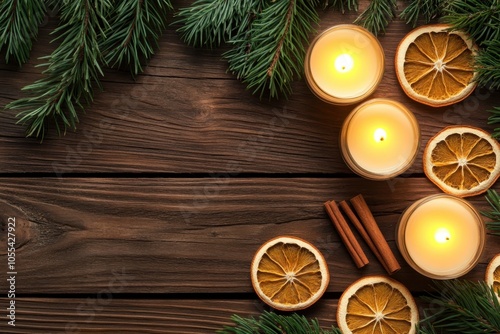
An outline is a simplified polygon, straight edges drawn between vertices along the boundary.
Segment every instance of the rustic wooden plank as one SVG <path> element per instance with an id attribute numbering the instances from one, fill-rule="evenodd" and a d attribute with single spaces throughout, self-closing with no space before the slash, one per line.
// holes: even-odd
<path id="1" fill-rule="evenodd" d="M 92 298 L 16 298 L 16 310 L 15 327 L 9 326 L 4 316 L 0 324 L 0 332 L 7 333 L 81 333 L 164 333 L 187 334 L 213 333 L 223 328 L 234 324 L 230 319 L 233 314 L 237 314 L 243 317 L 259 315 L 266 308 L 259 300 L 247 299 L 236 300 L 232 299 L 117 299 L 112 296 L 99 295 Z M 300 313 L 306 316 L 319 319 L 321 327 L 326 329 L 334 325 L 337 300 L 324 298 L 307 310 Z M 0 302 L 3 306 L 9 301 L 5 298 L 0 298 Z"/>
<path id="2" fill-rule="evenodd" d="M 15 111 L 0 112 L 2 128 L 0 135 L 0 169 L 2 173 L 39 172 L 63 174 L 71 173 L 138 172 L 187 172 L 228 171 L 230 165 L 237 166 L 239 172 L 350 173 L 340 157 L 338 138 L 342 122 L 352 107 L 335 107 L 322 102 L 313 96 L 302 79 L 294 84 L 294 93 L 289 100 L 267 101 L 251 95 L 235 77 L 226 73 L 227 63 L 220 57 L 225 48 L 212 51 L 194 49 L 183 44 L 175 30 L 177 26 L 169 26 L 160 42 L 160 49 L 136 83 L 125 72 L 107 71 L 104 80 L 104 92 L 96 94 L 96 101 L 81 117 L 77 132 L 58 139 L 53 131 L 41 146 L 35 139 L 24 139 L 24 128 L 16 124 Z M 413 102 L 401 91 L 394 72 L 393 58 L 398 42 L 410 28 L 397 19 L 390 26 L 385 36 L 379 37 L 386 53 L 386 70 L 382 83 L 373 96 L 391 98 L 406 104 L 416 115 L 422 127 L 422 145 L 443 126 L 455 124 L 470 124 L 492 130 L 486 125 L 487 111 L 494 105 L 500 105 L 500 96 L 479 90 L 464 102 L 451 107 L 435 109 Z M 53 37 L 48 34 L 57 22 L 53 18 L 42 30 L 31 61 L 19 70 L 11 65 L 0 65 L 0 106 L 22 96 L 20 89 L 39 77 L 41 69 L 33 67 L 41 61 L 35 59 L 54 48 L 47 42 Z M 356 14 L 342 15 L 336 12 L 326 11 L 321 13 L 320 31 L 335 24 L 352 22 Z M 412 172 L 421 172 L 421 154 Z M 190 1 L 179 1 L 178 8 L 187 5 Z"/>
<path id="3" fill-rule="evenodd" d="M 394 229 L 402 211 L 417 199 L 440 192 L 425 178 L 399 178 L 391 183 L 368 181 L 357 178 L 333 179 L 305 178 L 226 178 L 223 174 L 219 178 L 175 179 L 116 179 L 98 178 L 70 179 L 42 178 L 0 179 L 0 202 L 1 222 L 5 225 L 9 216 L 17 219 L 17 236 L 16 269 L 18 273 L 17 289 L 22 293 L 96 293 L 118 279 L 124 281 L 123 293 L 247 293 L 253 291 L 249 279 L 249 267 L 253 254 L 264 241 L 279 235 L 292 235 L 301 237 L 315 244 L 326 257 L 332 277 L 328 292 L 341 292 L 357 277 L 385 272 L 365 245 L 371 264 L 360 270 L 355 267 L 323 209 L 323 202 L 329 199 L 342 200 L 363 193 L 392 248 L 403 265 L 403 269 L 394 275 L 414 291 L 425 290 L 429 281 L 423 278 L 415 279 L 416 275 L 404 262 L 396 249 L 394 241 Z M 473 279 L 482 279 L 486 264 L 500 248 L 500 237 L 488 237 L 486 250 L 478 266 L 467 277 Z M 3 247 L 0 251 L 0 271 L 6 272 L 7 257 Z M 486 209 L 487 204 L 480 195 L 471 201 L 481 209 Z M 5 291 L 7 281 L 1 280 L 0 291 Z M 0 244 L 6 244 L 4 232 Z"/>

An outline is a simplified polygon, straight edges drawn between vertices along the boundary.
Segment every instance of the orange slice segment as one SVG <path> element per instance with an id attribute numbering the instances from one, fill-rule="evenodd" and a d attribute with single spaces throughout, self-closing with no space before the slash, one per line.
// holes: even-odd
<path id="1" fill-rule="evenodd" d="M 402 88 L 409 97 L 421 103 L 435 107 L 446 106 L 463 100 L 476 88 L 475 73 L 473 66 L 473 59 L 477 48 L 468 36 L 461 31 L 448 31 L 449 25 L 436 24 L 423 26 L 413 30 L 404 37 L 397 48 L 395 59 L 396 74 Z"/>
<path id="2" fill-rule="evenodd" d="M 407 288 L 399 282 L 384 276 L 367 276 L 355 282 L 345 290 L 340 299 L 337 311 L 337 323 L 343 334 L 397 334 L 416 333 L 416 325 L 418 322 L 418 310 L 415 301 Z"/>
<path id="3" fill-rule="evenodd" d="M 276 309 L 284 311 L 292 311 L 304 309 L 316 302 L 325 292 L 329 282 L 329 274 L 325 259 L 318 249 L 309 243 L 299 238 L 283 236 L 273 239 L 261 246 L 254 256 L 251 266 L 251 279 L 254 289 L 259 297 L 267 304 Z"/>
<path id="4" fill-rule="evenodd" d="M 444 129 L 433 137 L 427 144 L 423 155 L 424 171 L 428 178 L 446 193 L 461 197 L 473 196 L 484 192 L 497 180 L 500 170 L 500 147 L 497 141 L 491 137 L 488 133 L 481 129 L 468 126 L 452 126 Z"/>
<path id="5" fill-rule="evenodd" d="M 499 301 L 500 299 L 500 254 L 497 254 L 490 262 L 487 267 L 485 279 L 488 285 L 493 286 L 493 288 L 498 295 Z"/>

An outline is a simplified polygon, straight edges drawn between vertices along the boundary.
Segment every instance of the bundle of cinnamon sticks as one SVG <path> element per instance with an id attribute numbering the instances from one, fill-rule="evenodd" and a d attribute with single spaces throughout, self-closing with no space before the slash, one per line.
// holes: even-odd
<path id="1" fill-rule="evenodd" d="M 401 268 L 398 262 L 389 246 L 362 195 L 360 194 L 351 199 L 350 203 L 354 209 L 354 212 L 346 201 L 342 201 L 339 205 L 364 240 L 388 273 L 392 274 Z M 332 222 L 358 268 L 365 266 L 369 261 L 335 201 L 327 201 L 324 205 L 327 212 Z"/>

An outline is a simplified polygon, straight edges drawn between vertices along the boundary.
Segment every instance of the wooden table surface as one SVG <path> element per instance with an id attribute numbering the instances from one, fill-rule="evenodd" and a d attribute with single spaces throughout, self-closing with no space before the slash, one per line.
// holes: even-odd
<path id="1" fill-rule="evenodd" d="M 404 104 L 415 113 L 421 127 L 422 142 L 417 161 L 407 173 L 390 181 L 366 181 L 348 170 L 341 157 L 338 139 L 343 120 L 353 107 L 335 107 L 319 101 L 310 91 L 303 80 L 293 83 L 294 94 L 287 100 L 262 101 L 247 91 L 242 83 L 226 71 L 228 65 L 220 56 L 225 49 L 201 50 L 186 46 L 175 31 L 178 26 L 169 26 L 161 39 L 160 48 L 142 75 L 134 82 L 128 73 L 108 70 L 103 80 L 104 91 L 96 93 L 95 102 L 81 116 L 77 131 L 60 138 L 52 130 L 43 143 L 24 137 L 24 128 L 16 124 L 15 111 L 0 112 L 0 213 L 2 228 L 0 255 L 0 289 L 2 294 L 0 332 L 31 333 L 79 332 L 140 333 L 211 333 L 231 323 L 231 314 L 254 315 L 268 308 L 254 295 L 249 276 L 250 261 L 257 248 L 268 239 L 281 235 L 294 235 L 310 241 L 322 251 L 328 262 L 331 279 L 326 295 L 303 315 L 318 317 L 325 328 L 334 324 L 337 300 L 346 287 L 360 277 L 386 272 L 363 243 L 371 263 L 363 269 L 356 268 L 324 211 L 323 202 L 330 199 L 343 200 L 362 193 L 403 268 L 392 276 L 404 284 L 417 296 L 430 289 L 430 281 L 409 268 L 398 251 L 394 239 L 395 226 L 403 210 L 421 197 L 441 192 L 422 173 L 422 150 L 430 137 L 447 125 L 467 124 L 492 130 L 487 121 L 489 108 L 500 105 L 499 94 L 479 89 L 463 102 L 451 107 L 434 109 L 414 102 L 405 96 L 396 79 L 393 62 L 396 46 L 410 28 L 397 19 L 380 39 L 386 54 L 385 75 L 373 97 L 391 98 Z M 50 31 L 57 25 L 57 19 L 50 17 L 41 29 L 29 63 L 19 69 L 13 65 L 0 64 L 0 107 L 22 96 L 20 89 L 40 77 L 39 58 L 52 50 Z M 9 217 L 16 219 L 16 327 L 8 326 L 5 314 L 8 303 L 6 228 Z M 500 238 L 489 235 L 485 251 L 478 265 L 465 278 L 482 280 L 487 262 L 500 250 Z M 322 11 L 319 31 L 336 24 L 352 22 L 356 15 Z M 483 195 L 469 199 L 479 210 L 488 209 Z M 177 1 L 176 10 L 191 1 Z"/>

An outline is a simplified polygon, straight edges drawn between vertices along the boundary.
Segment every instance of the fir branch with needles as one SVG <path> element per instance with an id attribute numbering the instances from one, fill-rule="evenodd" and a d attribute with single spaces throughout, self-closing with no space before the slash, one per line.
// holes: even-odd
<path id="1" fill-rule="evenodd" d="M 456 0 L 454 1 L 448 1 L 444 7 L 442 21 L 453 26 L 453 29 L 466 31 L 480 47 L 484 41 L 492 41 L 500 39 L 500 0 L 481 1 L 477 0 Z"/>
<path id="2" fill-rule="evenodd" d="M 107 28 L 106 16 L 111 4 L 109 0 L 85 0 L 81 1 L 61 1 L 61 19 L 63 23 L 53 33 L 60 35 L 55 39 L 61 41 L 60 45 L 53 51 L 51 55 L 43 58 L 47 63 L 41 65 L 46 67 L 43 78 L 23 88 L 32 96 L 13 101 L 5 107 L 21 111 L 18 115 L 20 123 L 28 125 L 27 136 L 43 137 L 49 120 L 55 124 L 58 132 L 64 131 L 68 128 L 75 128 L 78 121 L 78 110 L 83 108 L 83 103 L 90 103 L 93 98 L 93 84 L 99 85 L 99 79 L 103 74 L 101 68 L 101 53 L 98 40 Z"/>
<path id="3" fill-rule="evenodd" d="M 262 6 L 263 0 L 242 0 L 238 1 L 226 0 L 197 0 L 189 7 L 181 8 L 176 15 L 179 19 L 174 23 L 179 23 L 183 25 L 177 30 L 186 44 L 196 47 L 207 47 L 211 48 L 216 47 L 227 41 L 233 37 L 243 22 L 251 12 L 257 10 Z"/>
<path id="4" fill-rule="evenodd" d="M 340 11 L 344 13 L 347 11 L 358 11 L 358 0 L 324 0 L 324 6 L 323 4 L 324 9 L 329 7 Z"/>
<path id="5" fill-rule="evenodd" d="M 158 42 L 162 32 L 166 25 L 167 13 L 174 8 L 169 0 L 130 0 L 117 2 L 110 15 L 111 18 L 109 23 L 111 32 L 107 38 L 102 39 L 100 47 L 104 56 L 105 63 L 111 67 L 118 67 L 129 66 L 132 75 L 135 76 L 143 71 L 142 62 L 151 58 L 158 46 Z"/>
<path id="6" fill-rule="evenodd" d="M 423 297 L 424 301 L 428 302 L 431 306 L 424 310 L 427 317 L 419 322 L 419 333 L 424 334 L 433 334 L 437 332 L 443 334 L 470 334 L 483 333 L 496 334 L 500 333 L 500 304 L 498 296 L 492 287 L 481 281 L 475 282 L 464 280 L 450 280 L 446 281 L 435 281 L 436 287 L 436 295 L 429 297 Z"/>
<path id="7" fill-rule="evenodd" d="M 416 27 L 420 21 L 418 20 L 423 20 L 425 24 L 429 23 L 431 20 L 441 16 L 443 8 L 443 0 L 411 0 L 404 10 L 400 13 L 399 17 L 404 20 L 405 20 L 406 24 Z"/>
<path id="8" fill-rule="evenodd" d="M 371 0 L 368 6 L 358 17 L 354 22 L 354 23 L 362 26 L 371 32 L 375 35 L 377 35 L 381 33 L 385 33 L 385 29 L 396 15 L 396 11 L 397 5 L 396 0 Z"/>
<path id="9" fill-rule="evenodd" d="M 236 325 L 232 327 L 226 326 L 224 329 L 217 332 L 219 334 L 281 334 L 285 333 L 302 334 L 342 334 L 339 329 L 334 327 L 330 330 L 321 329 L 317 320 L 316 319 L 310 320 L 303 316 L 295 313 L 291 315 L 279 315 L 273 312 L 264 311 L 259 317 L 258 319 L 251 317 L 245 318 L 235 315 L 231 318 Z"/>
<path id="10" fill-rule="evenodd" d="M 18 110 L 19 123 L 27 125 L 27 136 L 34 136 L 43 139 L 49 125 L 55 126 L 59 134 L 64 133 L 69 129 L 75 129 L 78 122 L 78 113 L 84 110 L 84 106 L 93 102 L 94 88 L 101 88 L 100 80 L 103 75 L 102 66 L 107 65 L 113 67 L 129 67 L 132 74 L 136 75 L 143 70 L 142 62 L 149 59 L 153 54 L 166 23 L 167 12 L 173 9 L 170 0 L 126 0 L 122 1 L 102 0 L 90 0 L 68 1 L 51 0 L 44 3 L 59 10 L 61 25 L 52 32 L 57 36 L 53 41 L 60 42 L 51 55 L 40 58 L 46 62 L 38 66 L 45 67 L 43 78 L 23 88 L 29 96 L 11 102 L 5 108 Z M 0 32 L 4 33 L 8 26 L 1 19 L 3 12 L 0 16 Z M 17 3 L 36 3 L 40 5 L 43 1 L 18 0 Z M 29 48 L 25 47 L 26 53 L 18 53 L 25 59 L 29 53 Z M 8 38 L 15 38 L 17 33 L 11 31 Z M 6 0 L 0 3 L 0 6 L 12 1 Z"/>
<path id="11" fill-rule="evenodd" d="M 229 70 L 245 83 L 249 89 L 263 97 L 268 92 L 270 98 L 278 98 L 280 93 L 286 96 L 291 93 L 291 83 L 296 78 L 300 78 L 303 70 L 303 64 L 306 52 L 304 45 L 308 40 L 308 35 L 313 29 L 312 24 L 317 23 L 319 19 L 315 10 L 318 1 L 304 0 L 278 0 L 269 4 L 258 13 L 248 26 L 248 30 L 240 29 L 237 35 L 228 42 L 234 47 L 223 55 L 229 64 Z"/>
<path id="12" fill-rule="evenodd" d="M 500 58 L 500 40 L 497 39 L 483 42 L 483 47 L 478 53 L 475 58 L 475 68 L 477 75 L 477 81 L 480 86 L 488 88 L 492 90 L 496 90 L 500 89 L 500 66 L 498 62 Z"/>
<path id="13" fill-rule="evenodd" d="M 490 219 L 490 221 L 486 223 L 487 227 L 491 234 L 495 235 L 500 236 L 500 196 L 495 189 L 489 189 L 485 197 L 487 201 L 491 208 L 491 211 L 485 211 L 481 212 L 484 216 Z M 499 112 L 500 112 L 500 108 L 497 108 Z"/>
<path id="14" fill-rule="evenodd" d="M 488 111 L 491 113 L 491 114 L 488 119 L 488 124 L 495 124 L 500 123 L 500 107 L 493 107 L 493 109 Z M 498 139 L 500 139 L 500 128 L 496 127 L 498 128 L 495 128 L 492 134 L 492 137 Z"/>
<path id="15" fill-rule="evenodd" d="M 44 1 L 20 0 L 4 0 L 0 2 L 0 53 L 5 47 L 5 59 L 8 64 L 12 57 L 20 65 L 26 62 L 29 58 L 32 47 L 33 39 L 37 37 L 38 27 L 44 20 L 46 9 Z"/>

